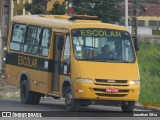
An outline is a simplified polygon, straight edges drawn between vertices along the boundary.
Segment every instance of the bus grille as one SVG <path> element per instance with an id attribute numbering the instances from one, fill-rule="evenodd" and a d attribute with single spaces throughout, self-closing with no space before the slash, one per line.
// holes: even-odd
<path id="1" fill-rule="evenodd" d="M 109 86 L 129 86 L 129 84 L 126 84 L 129 82 L 126 80 L 113 80 L 99 79 L 95 79 L 96 83 L 95 82 L 96 85 Z"/>
<path id="2" fill-rule="evenodd" d="M 100 93 L 96 93 L 97 96 L 110 97 L 123 97 L 128 95 L 126 94 L 106 94 Z"/>
<path id="3" fill-rule="evenodd" d="M 100 79 L 96 79 L 96 82 L 107 83 L 112 83 L 109 81 L 113 81 L 111 80 Z M 115 82 L 113 83 L 127 83 L 127 80 L 114 80 Z"/>

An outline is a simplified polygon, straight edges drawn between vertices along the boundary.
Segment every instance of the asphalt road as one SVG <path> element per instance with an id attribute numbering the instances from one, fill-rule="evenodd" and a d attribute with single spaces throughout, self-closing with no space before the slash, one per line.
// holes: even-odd
<path id="1" fill-rule="evenodd" d="M 0 111 L 66 111 L 65 105 L 63 101 L 54 100 L 46 101 L 41 101 L 39 105 L 29 105 L 23 104 L 19 101 L 21 100 L 13 99 L 0 99 Z M 121 111 L 121 108 L 120 107 L 116 107 L 110 106 L 112 107 L 107 106 L 97 105 L 91 105 L 88 107 L 84 107 L 80 108 L 80 111 L 101 111 L 105 112 L 104 111 L 108 112 L 113 111 Z M 138 109 L 133 110 L 136 111 L 143 111 L 145 110 Z"/>
<path id="2" fill-rule="evenodd" d="M 120 110 L 121 112 L 121 108 L 119 107 L 112 107 L 96 105 L 91 105 L 90 107 L 86 108 L 81 108 L 80 111 L 81 111 L 85 114 L 89 114 L 89 116 L 81 117 L 84 115 L 82 114 L 79 115 L 83 115 L 81 116 L 76 116 L 72 115 L 72 112 L 68 112 L 71 116 L 65 117 L 63 117 L 63 114 L 68 114 L 66 111 L 65 107 L 64 102 L 60 101 L 41 101 L 39 105 L 26 105 L 21 103 L 20 100 L 0 99 L 0 111 L 22 111 L 20 112 L 29 111 L 33 111 L 37 112 L 44 111 L 52 111 L 54 115 L 55 114 L 58 114 L 58 117 L 54 117 L 36 118 L 24 118 L 22 119 L 25 120 L 33 120 L 31 119 L 38 120 L 114 120 L 112 119 L 119 120 L 128 120 L 126 119 L 133 120 L 144 120 L 142 119 L 148 120 L 152 119 L 153 120 L 159 120 L 159 118 L 157 117 L 152 117 L 154 118 L 148 117 L 128 117 L 123 114 L 121 118 L 121 114 Z M 4 120 L 8 119 L 15 120 L 21 120 L 22 118 L 0 118 L 0 120 Z M 112 113 L 112 117 L 103 117 L 104 114 L 109 114 Z M 93 114 L 93 116 L 98 113 L 103 113 L 99 115 L 103 115 L 101 116 L 92 117 Z M 144 110 L 138 109 L 133 110 L 136 112 L 136 111 L 145 112 Z M 118 118 L 117 115 L 120 115 Z M 79 114 L 79 112 L 77 113 Z"/>

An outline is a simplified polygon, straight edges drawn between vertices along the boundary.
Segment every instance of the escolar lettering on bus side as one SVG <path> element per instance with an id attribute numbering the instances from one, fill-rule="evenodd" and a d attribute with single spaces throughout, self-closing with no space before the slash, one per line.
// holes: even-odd
<path id="1" fill-rule="evenodd" d="M 18 56 L 18 65 L 26 67 L 35 68 L 37 68 L 37 59 L 36 58 L 32 58 L 24 56 Z"/>

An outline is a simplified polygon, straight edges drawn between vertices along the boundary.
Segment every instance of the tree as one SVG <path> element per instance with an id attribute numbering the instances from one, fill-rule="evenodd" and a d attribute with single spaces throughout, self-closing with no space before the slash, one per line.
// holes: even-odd
<path id="1" fill-rule="evenodd" d="M 25 10 L 30 12 L 32 14 L 45 14 L 46 12 L 46 8 L 48 1 L 49 0 L 33 0 L 32 3 L 25 3 L 24 8 L 25 6 Z"/>
<path id="2" fill-rule="evenodd" d="M 139 2 L 145 3 L 156 4 L 160 4 L 160 0 L 142 0 Z"/>
<path id="3" fill-rule="evenodd" d="M 93 15 L 97 16 L 104 22 L 112 22 L 119 21 L 119 20 L 122 16 L 122 14 L 120 10 L 118 8 L 118 4 L 122 2 L 123 1 L 125 0 L 117 0 L 119 1 L 115 0 L 72 0 L 73 2 L 73 7 L 75 10 L 77 15 L 78 14 L 82 14 Z"/>
<path id="4" fill-rule="evenodd" d="M 47 11 L 47 4 L 49 0 L 32 0 L 32 3 L 25 3 L 25 4 L 24 6 L 26 11 L 28 11 L 32 14 L 49 14 L 62 15 L 66 13 L 66 5 L 64 1 L 61 5 L 58 0 L 53 4 L 53 9 L 51 11 Z"/>
<path id="5" fill-rule="evenodd" d="M 62 15 L 66 14 L 66 5 L 64 1 L 61 5 L 59 2 L 60 1 L 56 1 L 53 5 L 53 9 L 50 11 L 48 11 L 52 14 L 58 15 Z"/>
<path id="6" fill-rule="evenodd" d="M 145 3 L 156 4 L 160 4 L 160 0 L 137 0 L 138 2 Z M 129 0 L 129 2 L 133 2 L 135 0 Z"/>

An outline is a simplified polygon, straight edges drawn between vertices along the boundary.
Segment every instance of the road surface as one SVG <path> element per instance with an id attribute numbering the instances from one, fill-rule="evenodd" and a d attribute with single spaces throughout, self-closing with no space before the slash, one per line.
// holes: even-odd
<path id="1" fill-rule="evenodd" d="M 22 104 L 19 99 L 0 99 L 0 111 L 66 111 L 65 105 L 63 101 L 54 100 L 46 101 L 41 101 L 39 105 L 30 105 Z M 97 105 L 92 105 L 87 108 L 87 107 L 80 108 L 80 111 L 101 111 L 105 112 L 104 111 L 108 112 L 111 111 L 121 111 L 121 108 L 120 107 L 116 107 L 110 106 L 112 107 L 107 106 Z M 145 110 L 138 109 L 133 110 L 136 111 L 143 111 Z"/>
<path id="2" fill-rule="evenodd" d="M 65 106 L 63 101 L 41 101 L 39 105 L 26 105 L 21 103 L 20 100 L 6 99 L 0 99 L 0 111 L 19 111 L 23 112 L 28 111 L 33 111 L 37 112 L 46 111 L 52 111 L 54 115 L 56 113 L 60 114 L 57 116 L 59 117 L 52 117 L 38 118 L 24 118 L 22 119 L 25 120 L 33 120 L 31 119 L 38 120 L 114 120 L 112 119 L 119 120 L 126 120 L 129 118 L 129 120 L 148 120 L 152 119 L 155 120 L 159 120 L 159 118 L 157 117 L 152 117 L 154 118 L 148 117 L 140 117 L 142 118 L 136 117 L 130 117 L 132 118 L 126 117 L 124 116 L 120 117 L 116 117 L 116 115 L 120 115 L 118 111 L 121 111 L 121 108 L 119 107 L 112 107 L 96 105 L 91 105 L 90 107 L 86 108 L 82 108 L 79 110 L 84 112 L 82 113 L 88 114 L 89 112 L 89 116 L 82 117 L 80 116 L 72 116 L 72 112 L 69 112 L 69 113 L 71 116 L 67 117 L 63 117 L 63 114 L 65 113 L 69 114 L 66 112 Z M 113 115 L 113 112 L 115 116 L 114 119 L 112 115 L 112 117 L 106 117 L 102 116 L 105 114 L 110 114 L 110 112 L 111 110 Z M 9 120 L 7 119 L 16 120 L 21 120 L 22 118 L 0 118 L 0 120 Z M 95 116 L 93 115 L 97 114 L 97 110 L 99 114 L 100 113 L 103 113 L 101 117 L 99 116 L 95 117 L 92 117 L 92 115 Z M 139 111 L 143 113 L 145 111 L 140 109 L 136 109 L 133 111 Z M 82 114 L 81 114 L 82 116 L 84 115 Z M 79 115 L 79 112 L 78 113 Z"/>

